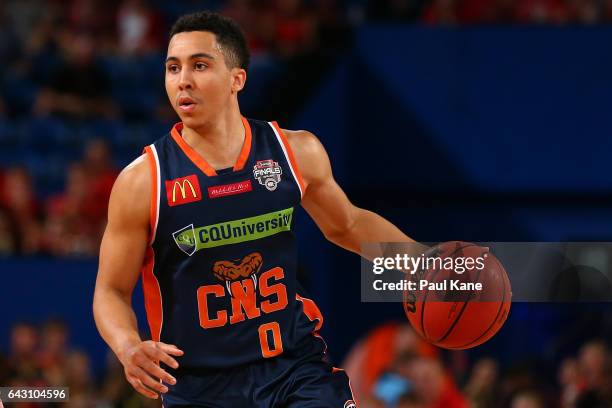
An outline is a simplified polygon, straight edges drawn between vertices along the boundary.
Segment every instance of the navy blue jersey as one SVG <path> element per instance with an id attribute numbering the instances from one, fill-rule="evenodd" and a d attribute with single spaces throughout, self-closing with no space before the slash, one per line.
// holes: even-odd
<path id="1" fill-rule="evenodd" d="M 322 324 L 322 316 L 313 301 L 302 297 L 296 280 L 297 262 L 296 242 L 293 231 L 295 210 L 300 203 L 304 187 L 296 162 L 284 135 L 276 123 L 243 119 L 246 140 L 234 168 L 215 170 L 181 138 L 182 123 L 175 125 L 169 134 L 144 149 L 152 172 L 151 239 L 143 267 L 143 284 L 147 315 L 153 340 L 177 345 L 185 353 L 181 360 L 181 368 L 207 368 L 235 366 L 296 351 L 305 346 L 324 348 L 324 343 L 316 333 Z"/>

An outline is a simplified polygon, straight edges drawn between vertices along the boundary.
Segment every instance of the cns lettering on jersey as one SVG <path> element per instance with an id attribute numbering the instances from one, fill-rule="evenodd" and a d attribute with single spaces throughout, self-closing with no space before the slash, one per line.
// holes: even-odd
<path id="1" fill-rule="evenodd" d="M 237 276 L 219 275 L 219 267 L 214 272 L 217 278 L 226 282 L 226 287 L 219 284 L 207 285 L 198 288 L 197 295 L 200 325 L 205 329 L 210 329 L 238 323 L 282 310 L 288 306 L 288 299 L 286 286 L 282 282 L 285 276 L 282 268 L 276 267 L 256 275 L 261 267 L 261 258 L 257 259 L 256 254 L 251 254 L 243 259 L 240 263 L 234 263 L 235 271 L 242 269 L 250 276 L 258 277 L 258 279 L 241 278 L 245 275 L 239 272 Z M 229 307 L 220 306 L 218 302 L 210 302 L 214 299 L 222 298 L 229 297 Z M 230 272 L 230 268 L 225 267 L 225 272 Z M 253 263 L 257 269 L 250 269 Z"/>
<path id="2" fill-rule="evenodd" d="M 165 181 L 167 200 L 169 206 L 175 206 L 200 201 L 202 196 L 198 179 L 196 175 L 193 174 L 188 176 Z"/>

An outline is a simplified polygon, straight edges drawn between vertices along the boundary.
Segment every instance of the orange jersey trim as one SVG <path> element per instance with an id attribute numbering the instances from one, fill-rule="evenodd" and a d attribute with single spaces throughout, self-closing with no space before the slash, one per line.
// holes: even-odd
<path id="1" fill-rule="evenodd" d="M 293 169 L 297 178 L 297 182 L 299 183 L 302 193 L 305 194 L 306 186 L 304 182 L 296 160 L 293 152 L 284 133 L 281 129 L 276 121 L 273 121 L 272 124 L 276 130 L 281 139 L 286 150 Z"/>
<path id="2" fill-rule="evenodd" d="M 144 263 L 141 271 L 146 314 L 152 338 L 155 341 L 160 341 L 161 330 L 163 319 L 162 303 L 160 286 L 153 272 L 154 264 L 154 253 L 153 248 L 149 246 L 145 253 Z M 156 232 L 158 212 L 158 198 L 159 188 L 158 183 L 159 177 L 157 165 L 157 160 L 151 146 L 145 146 L 144 151 L 148 159 L 151 177 L 150 217 L 149 245 L 153 243 Z"/>
<path id="3" fill-rule="evenodd" d="M 356 398 L 351 384 L 350 379 L 347 374 L 349 388 L 351 392 L 352 400 L 359 406 L 358 402 Z M 345 370 L 340 368 L 334 367 L 332 367 L 332 373 L 334 374 L 340 372 L 345 372 Z"/>
<path id="4" fill-rule="evenodd" d="M 163 324 L 163 314 L 161 292 L 159 284 L 153 272 L 154 266 L 154 252 L 152 247 L 148 247 L 145 256 L 145 262 L 142 271 L 142 278 L 145 308 L 148 322 L 151 334 L 152 340 L 156 341 L 160 341 L 162 324 Z"/>
<path id="5" fill-rule="evenodd" d="M 157 162 L 151 147 L 147 145 L 144 150 L 148 160 L 151 178 L 150 216 L 150 220 L 149 243 L 152 243 L 155 237 L 156 230 L 158 203 L 157 196 L 158 198 L 158 181 L 159 177 L 157 169 Z"/>
<path id="6" fill-rule="evenodd" d="M 320 310 L 314 301 L 310 299 L 302 297 L 296 293 L 296 300 L 302 302 L 303 306 L 303 310 L 306 315 L 309 319 L 309 320 L 313 321 L 317 320 L 314 330 L 315 333 L 320 330 L 323 324 L 323 316 Z"/>
<path id="7" fill-rule="evenodd" d="M 171 135 L 174 140 L 193 163 L 203 172 L 208 176 L 212 177 L 217 175 L 215 169 L 210 166 L 202 156 L 201 156 L 185 142 L 180 133 L 183 128 L 183 123 L 179 122 L 173 126 L 171 131 Z"/>
<path id="8" fill-rule="evenodd" d="M 181 149 L 196 166 L 209 177 L 216 176 L 217 172 L 204 158 L 185 142 L 181 135 L 181 132 L 183 128 L 183 123 L 179 122 L 172 127 L 171 136 Z M 233 168 L 233 171 L 239 171 L 243 169 L 250 154 L 252 142 L 252 132 L 249 124 L 245 117 L 241 117 L 242 122 L 245 130 L 245 137 L 241 151 Z"/>
<path id="9" fill-rule="evenodd" d="M 250 153 L 252 141 L 252 134 L 250 125 L 245 117 L 241 117 L 245 131 L 245 139 L 240 153 L 236 163 L 233 168 L 234 171 L 239 171 L 243 169 L 246 163 Z"/>

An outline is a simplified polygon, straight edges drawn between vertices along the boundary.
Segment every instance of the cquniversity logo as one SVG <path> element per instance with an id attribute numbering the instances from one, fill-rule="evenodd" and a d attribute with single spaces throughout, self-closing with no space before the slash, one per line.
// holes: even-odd
<path id="1" fill-rule="evenodd" d="M 276 211 L 252 217 L 222 222 L 217 224 L 208 225 L 200 227 L 195 227 L 191 224 L 177 231 L 172 234 L 173 238 L 179 249 L 189 256 L 202 249 L 216 247 L 261 239 L 291 230 L 292 223 L 293 207 Z"/>
<path id="2" fill-rule="evenodd" d="M 190 225 L 181 229 L 177 231 L 172 234 L 176 244 L 177 244 L 178 248 L 189 256 L 193 255 L 196 251 L 196 239 L 194 227 L 194 224 L 190 224 Z"/>

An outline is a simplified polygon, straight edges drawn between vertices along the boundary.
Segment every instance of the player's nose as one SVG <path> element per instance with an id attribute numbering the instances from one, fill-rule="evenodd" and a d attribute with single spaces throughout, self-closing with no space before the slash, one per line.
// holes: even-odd
<path id="1" fill-rule="evenodd" d="M 192 76 L 189 70 L 182 70 L 180 74 L 179 81 L 178 85 L 180 90 L 190 89 L 194 87 L 193 86 Z"/>

